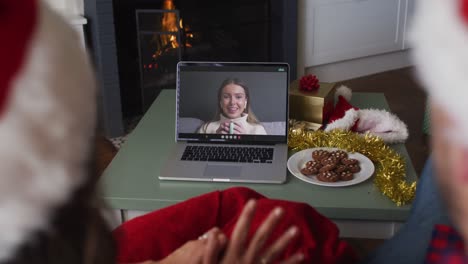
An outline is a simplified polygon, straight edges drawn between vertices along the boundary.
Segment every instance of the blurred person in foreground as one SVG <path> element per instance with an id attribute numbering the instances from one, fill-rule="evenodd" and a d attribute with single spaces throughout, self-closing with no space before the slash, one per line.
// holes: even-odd
<path id="1" fill-rule="evenodd" d="M 399 232 L 367 259 L 365 263 L 468 263 L 468 102 L 468 0 L 421 0 L 416 2 L 416 10 L 410 33 L 410 41 L 412 45 L 412 55 L 419 78 L 430 99 L 432 132 L 431 138 L 433 154 L 426 166 L 418 184 L 416 196 L 409 219 Z"/>
<path id="2" fill-rule="evenodd" d="M 75 32 L 63 19 L 39 0 L 0 0 L 0 34 L 2 38 L 0 59 L 0 263 L 7 263 L 174 263 L 283 263 L 288 264 L 313 261 L 320 263 L 351 263 L 357 260 L 350 246 L 339 239 L 337 226 L 306 204 L 269 199 L 247 188 L 234 188 L 205 194 L 127 222 L 112 232 L 103 217 L 104 206 L 99 195 L 93 161 L 93 144 L 96 131 L 96 102 L 97 90 L 91 66 Z"/>

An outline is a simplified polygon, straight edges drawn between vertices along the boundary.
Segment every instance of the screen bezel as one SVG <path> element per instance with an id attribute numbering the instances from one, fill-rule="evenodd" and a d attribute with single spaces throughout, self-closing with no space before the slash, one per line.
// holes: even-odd
<path id="1" fill-rule="evenodd" d="M 287 143 L 289 127 L 289 96 L 288 91 L 290 81 L 289 64 L 281 62 L 220 62 L 180 61 L 177 65 L 176 103 L 175 137 L 176 141 L 203 142 L 211 142 L 231 144 L 264 144 Z M 206 66 L 214 67 L 237 66 L 241 67 L 245 66 L 254 67 L 256 66 L 261 67 L 286 67 L 287 76 L 285 92 L 286 104 L 285 131 L 285 135 L 237 135 L 233 138 L 234 135 L 212 134 L 188 133 L 178 133 L 179 127 L 178 128 L 179 119 L 179 110 L 180 76 L 181 67 L 187 67 L 187 66 L 191 67 L 195 66 L 208 67 Z"/>

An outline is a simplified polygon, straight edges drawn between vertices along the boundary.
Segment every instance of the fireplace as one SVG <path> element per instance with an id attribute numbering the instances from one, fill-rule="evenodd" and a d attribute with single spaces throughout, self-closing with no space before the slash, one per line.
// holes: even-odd
<path id="1" fill-rule="evenodd" d="M 179 60 L 198 61 L 263 61 L 288 62 L 291 67 L 291 76 L 295 76 L 297 35 L 296 33 L 297 1 L 287 0 L 228 0 L 224 1 L 214 0 L 197 1 L 189 0 L 85 0 L 85 15 L 89 20 L 89 45 L 98 70 L 102 88 L 100 99 L 100 121 L 108 137 L 123 135 L 123 120 L 143 114 L 163 89 L 175 89 L 175 65 Z"/>

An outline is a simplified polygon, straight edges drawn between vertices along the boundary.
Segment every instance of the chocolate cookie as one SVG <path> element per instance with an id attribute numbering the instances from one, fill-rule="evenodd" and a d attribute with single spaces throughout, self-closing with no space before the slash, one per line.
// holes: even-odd
<path id="1" fill-rule="evenodd" d="M 319 169 L 323 166 L 319 163 L 321 162 L 310 160 L 312 161 L 308 161 L 305 166 L 310 170 L 311 170 L 313 174 L 317 174 L 319 171 Z"/>
<path id="2" fill-rule="evenodd" d="M 331 152 L 330 156 L 332 156 L 336 158 L 338 160 L 340 160 L 344 158 L 347 158 L 348 156 L 347 152 L 346 152 L 342 150 L 337 150 L 332 152 Z"/>
<path id="3" fill-rule="evenodd" d="M 301 169 L 301 173 L 306 176 L 310 176 L 314 174 L 313 170 L 310 169 L 306 167 Z"/>
<path id="4" fill-rule="evenodd" d="M 317 161 L 320 161 L 328 157 L 331 154 L 328 151 L 324 150 L 316 150 L 312 152 L 312 158 Z"/>
<path id="5" fill-rule="evenodd" d="M 333 171 L 335 169 L 336 165 L 337 164 L 329 164 L 325 165 L 319 169 L 319 172 Z"/>
<path id="6" fill-rule="evenodd" d="M 322 172 L 317 175 L 317 179 L 320 181 L 327 182 L 337 182 L 339 179 L 338 175 L 335 172 L 331 171 L 325 171 L 327 172 Z"/>
<path id="7" fill-rule="evenodd" d="M 341 165 L 337 165 L 334 171 L 337 173 L 340 173 L 348 170 L 348 166 L 347 165 L 339 164 Z"/>
<path id="8" fill-rule="evenodd" d="M 347 165 L 358 164 L 358 160 L 357 159 L 343 158 L 342 160 L 341 158 L 341 163 L 345 165 Z"/>
<path id="9" fill-rule="evenodd" d="M 322 165 L 321 166 L 320 162 L 313 160 L 311 160 L 307 162 L 305 166 L 305 167 L 309 168 L 314 167 L 312 168 L 317 168 L 319 169 Z"/>
<path id="10" fill-rule="evenodd" d="M 361 169 L 359 165 L 357 164 L 352 164 L 350 165 L 346 165 L 348 166 L 348 170 L 353 173 L 357 173 L 357 172 L 361 171 Z"/>
<path id="11" fill-rule="evenodd" d="M 346 171 L 344 171 L 338 174 L 340 180 L 343 181 L 348 181 L 354 179 L 354 176 L 352 172 Z"/>
<path id="12" fill-rule="evenodd" d="M 326 158 L 321 160 L 321 163 L 323 166 L 332 164 L 335 165 L 338 163 L 338 160 L 335 158 L 331 156 L 330 156 Z"/>

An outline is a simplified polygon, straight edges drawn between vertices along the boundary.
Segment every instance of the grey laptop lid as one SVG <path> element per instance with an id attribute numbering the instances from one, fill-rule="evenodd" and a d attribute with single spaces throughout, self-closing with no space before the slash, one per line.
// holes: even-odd
<path id="1" fill-rule="evenodd" d="M 288 100 L 289 66 L 285 63 L 255 63 L 211 62 L 179 62 L 177 66 L 177 98 L 176 141 L 193 141 L 233 143 L 256 143 L 260 144 L 287 143 L 288 115 Z M 213 133 L 212 129 L 201 129 L 204 124 L 217 121 L 223 118 L 223 109 L 220 105 L 220 91 L 222 83 L 231 80 L 242 83 L 247 89 L 248 96 L 244 111 L 249 113 L 248 117 L 253 117 L 264 128 L 266 133 L 247 132 L 242 134 L 232 133 Z"/>

